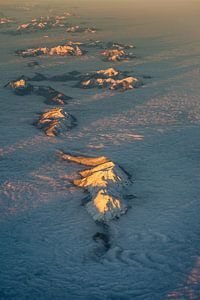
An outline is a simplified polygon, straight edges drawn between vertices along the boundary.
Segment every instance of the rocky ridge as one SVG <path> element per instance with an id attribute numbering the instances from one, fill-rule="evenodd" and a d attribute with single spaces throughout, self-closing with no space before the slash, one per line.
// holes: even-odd
<path id="1" fill-rule="evenodd" d="M 61 153 L 62 159 L 91 167 L 91 168 L 78 172 L 82 179 L 77 179 L 73 180 L 74 185 L 82 188 L 89 192 L 90 198 L 86 204 L 86 208 L 88 212 L 93 218 L 94 220 L 102 223 L 106 223 L 113 219 L 118 218 L 127 212 L 127 206 L 124 200 L 123 196 L 128 186 L 131 182 L 130 178 L 127 173 L 116 164 L 108 159 L 107 157 L 102 156 L 94 158 L 77 156 L 73 156 L 69 154 Z"/>
<path id="2" fill-rule="evenodd" d="M 72 129 L 75 125 L 76 127 L 76 119 L 70 114 L 66 112 L 61 108 L 57 107 L 47 111 L 48 112 L 43 113 L 36 124 L 35 123 L 36 127 L 43 130 L 47 136 L 52 137 L 62 134 L 65 134 L 66 131 Z"/>
<path id="3" fill-rule="evenodd" d="M 72 97 L 68 96 L 67 96 L 63 93 L 59 92 L 52 88 L 48 86 L 35 86 L 29 83 L 27 78 L 23 76 L 22 77 L 16 80 L 12 81 L 5 85 L 5 87 L 7 87 L 14 91 L 15 94 L 23 96 L 24 95 L 30 94 L 32 93 L 45 98 L 45 103 L 52 105 L 62 105 L 67 104 L 67 101 L 72 99 Z"/>
<path id="4" fill-rule="evenodd" d="M 42 30 L 46 30 L 54 28 L 62 28 L 67 26 L 68 24 L 68 19 L 71 15 L 72 16 L 74 15 L 68 12 L 66 12 L 62 15 L 51 16 L 43 17 L 43 16 L 39 18 L 33 19 L 29 22 L 21 24 L 17 27 L 17 31 L 18 33 L 22 33 L 26 32 Z"/>
<path id="5" fill-rule="evenodd" d="M 85 54 L 85 51 L 81 50 L 82 49 L 77 46 L 78 45 L 72 46 L 68 44 L 63 44 L 65 45 L 60 45 L 53 47 L 50 48 L 46 47 L 33 48 L 20 50 L 15 51 L 16 54 L 21 56 L 24 57 L 30 57 L 46 55 L 52 56 L 56 55 L 57 56 L 81 56 Z"/>

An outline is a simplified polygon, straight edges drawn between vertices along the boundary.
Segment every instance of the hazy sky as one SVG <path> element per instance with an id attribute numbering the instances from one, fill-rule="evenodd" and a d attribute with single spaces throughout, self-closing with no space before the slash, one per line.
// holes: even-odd
<path id="1" fill-rule="evenodd" d="M 56 5 L 61 4 L 65 4 L 65 6 L 68 4 L 75 7 L 83 7 L 86 9 L 95 11 L 96 13 L 101 12 L 107 10 L 122 14 L 126 13 L 127 14 L 134 14 L 135 10 L 138 13 L 145 11 L 149 13 L 158 13 L 165 14 L 172 13 L 170 14 L 176 13 L 183 14 L 192 13 L 200 15 L 200 1 L 198 0 L 137 0 L 55 0 L 28 0 L 30 1 L 24 0 L 0 0 L 0 5 L 3 4 L 10 5 L 14 3 L 19 5 L 24 4 L 28 5 L 37 4 L 41 5 L 44 4 Z"/>
<path id="2" fill-rule="evenodd" d="M 4 11 L 2 5 L 6 4 L 6 6 L 11 5 L 14 3 L 18 6 L 29 5 L 31 6 L 35 4 L 40 5 L 49 5 L 49 7 L 63 8 L 65 11 L 69 6 L 69 10 L 76 11 L 80 15 L 90 16 L 93 18 L 101 16 L 102 17 L 110 17 L 115 18 L 114 24 L 121 22 L 120 20 L 125 19 L 130 22 L 130 26 L 137 23 L 154 23 L 154 28 L 158 24 L 169 31 L 174 31 L 172 30 L 183 32 L 197 36 L 199 35 L 200 17 L 200 0 L 127 0 L 55 0 L 4 0 L 0 0 L 0 7 L 1 11 Z"/>
<path id="3" fill-rule="evenodd" d="M 124 13 L 125 12 L 129 14 L 134 13 L 134 11 L 141 11 L 139 10 L 145 11 L 157 13 L 157 12 L 164 13 L 168 13 L 179 12 L 180 14 L 184 14 L 188 12 L 192 12 L 200 15 L 200 1 L 198 0 L 138 0 L 55 0 L 28 0 L 30 1 L 24 0 L 0 0 L 0 4 L 4 4 L 8 5 L 14 3 L 19 5 L 22 4 L 45 4 L 55 5 L 62 4 L 73 6 L 81 6 L 86 8 L 94 10 L 98 13 L 98 10 L 102 11 L 106 9 L 112 11 L 120 13 Z"/>

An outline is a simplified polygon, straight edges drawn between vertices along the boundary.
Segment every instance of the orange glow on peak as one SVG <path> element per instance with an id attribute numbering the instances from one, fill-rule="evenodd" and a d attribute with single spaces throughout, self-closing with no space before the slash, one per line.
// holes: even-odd
<path id="1" fill-rule="evenodd" d="M 119 200 L 114 198 L 110 195 L 109 196 L 106 192 L 106 190 L 101 189 L 97 194 L 94 200 L 94 204 L 99 212 L 103 214 L 109 210 L 118 209 L 120 209 L 120 202 Z"/>

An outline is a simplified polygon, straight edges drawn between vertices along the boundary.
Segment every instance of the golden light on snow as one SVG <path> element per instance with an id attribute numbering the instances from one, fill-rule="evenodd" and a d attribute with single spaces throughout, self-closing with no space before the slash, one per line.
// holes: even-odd
<path id="1" fill-rule="evenodd" d="M 56 134 L 56 126 L 59 125 L 59 119 L 61 119 L 65 117 L 66 116 L 62 113 L 63 109 L 61 108 L 54 108 L 44 113 L 39 120 L 37 124 L 37 125 L 39 128 L 44 125 L 46 126 L 45 128 L 45 132 L 47 136 L 52 137 L 54 137 Z"/>
<path id="2" fill-rule="evenodd" d="M 94 166 L 93 168 L 84 170 L 79 173 L 82 178 L 73 180 L 74 185 L 85 189 L 89 191 L 91 195 L 91 200 L 86 205 L 87 210 L 92 216 L 95 221 L 101 221 L 106 222 L 114 218 L 118 217 L 126 212 L 127 208 L 123 200 L 122 196 L 124 187 L 130 183 L 127 174 L 117 165 L 104 156 L 96 157 L 97 158 L 72 156 L 67 154 L 62 153 L 61 156 L 64 160 L 66 160 L 89 166 Z"/>
<path id="3" fill-rule="evenodd" d="M 93 158 L 78 156 L 73 156 L 68 154 L 62 153 L 61 152 L 61 156 L 64 160 L 68 160 L 77 163 L 82 164 L 88 166 L 96 166 L 100 164 L 102 164 L 109 161 L 107 157 L 103 156 L 97 157 L 98 158 Z"/>
<path id="4" fill-rule="evenodd" d="M 45 119 L 56 118 L 64 118 L 64 114 L 61 112 L 63 111 L 62 108 L 54 108 L 50 110 L 43 114 L 42 117 L 43 118 Z M 41 123 L 42 121 L 42 120 L 41 118 Z"/>
<path id="5" fill-rule="evenodd" d="M 75 119 L 68 113 L 61 108 L 57 107 L 50 110 L 42 114 L 37 123 L 37 128 L 42 129 L 44 129 L 43 130 L 47 136 L 52 137 L 56 136 L 62 133 L 64 127 L 66 131 L 74 126 L 75 126 Z"/>
<path id="6" fill-rule="evenodd" d="M 120 57 L 124 56 L 125 55 L 125 51 L 116 49 L 112 49 L 110 50 L 106 50 L 100 53 L 104 56 L 107 56 L 108 58 L 108 60 L 112 61 L 116 61 L 120 59 Z"/>
<path id="7" fill-rule="evenodd" d="M 90 85 L 92 81 L 89 79 L 90 80 L 83 81 L 82 84 L 84 86 L 89 86 Z"/>
<path id="8" fill-rule="evenodd" d="M 128 77 L 118 80 L 116 80 L 112 78 L 103 79 L 101 78 L 97 78 L 96 80 L 99 86 L 103 86 L 105 84 L 110 84 L 110 89 L 113 90 L 120 86 L 122 90 L 133 89 L 134 86 L 132 85 L 134 84 L 139 81 L 137 80 L 139 79 L 132 77 Z M 89 83 L 91 82 L 87 82 L 87 85 L 91 84 Z"/>
<path id="9" fill-rule="evenodd" d="M 120 209 L 120 200 L 116 199 L 110 195 L 108 195 L 106 190 L 102 189 L 103 190 L 100 190 L 94 200 L 94 204 L 99 212 L 103 214 L 109 210 L 116 209 Z"/>
<path id="10" fill-rule="evenodd" d="M 46 55 L 55 56 L 53 55 L 60 56 L 65 56 L 69 55 L 78 56 L 82 56 L 83 54 L 82 50 L 77 46 L 77 44 L 73 47 L 74 46 L 70 45 L 66 44 L 68 45 L 60 45 L 53 47 L 49 48 L 45 47 L 35 48 L 31 48 L 24 50 L 19 51 L 19 54 L 23 56 L 23 57 L 34 56 Z"/>
<path id="11" fill-rule="evenodd" d="M 82 87 L 86 88 L 87 87 L 109 87 L 110 90 L 119 90 L 124 91 L 130 89 L 132 89 L 138 85 L 139 81 L 138 79 L 132 76 L 121 78 L 115 76 L 121 75 L 119 74 L 122 73 L 118 71 L 113 68 L 107 68 L 109 69 L 98 70 L 94 72 L 91 72 L 91 78 L 87 78 L 81 82 Z M 97 74 L 98 75 L 100 76 L 98 78 Z"/>
<path id="12" fill-rule="evenodd" d="M 13 81 L 11 85 L 13 88 L 24 87 L 26 86 L 26 81 L 23 79 L 19 80 L 14 82 Z"/>
<path id="13" fill-rule="evenodd" d="M 109 163 L 102 164 L 99 166 L 90 170 L 88 170 L 81 172 L 80 173 L 83 178 L 83 179 L 78 180 L 74 180 L 74 184 L 80 187 L 86 187 L 91 186 L 96 187 L 94 186 L 102 187 L 106 187 L 108 184 L 108 182 L 116 182 L 117 180 L 118 179 L 113 171 L 113 169 L 115 166 L 113 162 L 107 162 Z"/>
<path id="14" fill-rule="evenodd" d="M 58 46 L 51 48 L 49 52 L 47 53 L 50 55 L 61 55 L 72 54 L 72 53 L 77 56 L 81 56 L 82 55 L 82 51 L 81 50 L 78 46 L 74 47 L 70 46 Z"/>
<path id="15" fill-rule="evenodd" d="M 99 70 L 95 72 L 98 74 L 103 74 L 109 76 L 109 77 L 116 76 L 120 73 L 119 72 L 113 68 L 107 68 L 109 69 Z"/>

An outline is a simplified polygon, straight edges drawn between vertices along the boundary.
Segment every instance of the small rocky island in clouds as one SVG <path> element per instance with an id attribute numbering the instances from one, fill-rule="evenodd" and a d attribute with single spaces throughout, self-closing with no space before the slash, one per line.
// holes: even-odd
<path id="1" fill-rule="evenodd" d="M 15 80 L 10 82 L 5 86 L 10 88 L 17 94 L 24 94 L 34 92 L 43 95 L 52 99 L 54 98 L 53 95 L 56 96 L 54 90 L 49 87 L 36 86 L 33 89 L 33 82 L 51 81 L 52 82 L 77 82 L 73 87 L 86 89 L 91 88 L 109 88 L 110 90 L 114 90 L 125 91 L 130 89 L 137 88 L 142 86 L 145 79 L 149 79 L 151 76 L 141 76 L 137 78 L 132 76 L 129 71 L 122 71 L 112 68 L 106 69 L 88 72 L 83 74 L 78 71 L 72 71 L 67 73 L 56 75 L 51 76 L 44 75 L 40 73 L 35 73 L 34 77 L 27 77 L 23 76 L 17 80 Z"/>
<path id="2" fill-rule="evenodd" d="M 71 33 L 83 33 L 81 32 L 88 33 L 96 33 L 97 30 L 94 28 L 87 27 L 83 27 L 79 25 L 73 25 L 75 26 L 68 27 L 66 31 L 66 32 Z"/>
<path id="3" fill-rule="evenodd" d="M 73 182 L 75 185 L 84 189 L 89 192 L 90 196 L 87 199 L 85 205 L 88 212 L 93 218 L 94 220 L 99 222 L 106 223 L 113 219 L 119 218 L 121 215 L 125 214 L 127 210 L 127 206 L 123 197 L 127 191 L 126 192 L 127 186 L 131 184 L 130 176 L 126 172 L 113 162 L 106 157 L 102 156 L 97 158 L 75 156 L 65 153 L 61 153 L 62 159 L 89 167 L 91 168 L 78 172 L 82 179 L 74 179 Z"/>
<path id="4" fill-rule="evenodd" d="M 42 129 L 45 133 L 46 135 L 50 137 L 59 135 L 64 134 L 70 129 L 72 129 L 75 125 L 76 127 L 76 120 L 73 116 L 68 113 L 63 109 L 58 107 L 59 108 L 54 108 L 50 110 L 49 110 L 42 114 L 36 124 L 35 124 L 37 128 Z"/>
<path id="5" fill-rule="evenodd" d="M 40 32 L 44 33 L 45 32 L 50 32 L 51 30 L 60 29 L 64 30 L 67 33 L 94 33 L 98 30 L 95 27 L 85 26 L 81 24 L 73 24 L 80 18 L 76 14 L 67 11 L 61 14 L 52 13 L 49 15 L 33 18 L 21 23 L 17 19 L 14 23 L 13 19 L 7 17 L 2 13 L 0 13 L 0 26 L 3 24 L 13 23 L 11 28 L 10 26 L 6 31 L 3 31 L 3 33 L 12 35 L 27 34 Z M 26 10 L 29 11 L 29 9 Z"/>
<path id="6" fill-rule="evenodd" d="M 47 47 L 33 48 L 35 49 L 18 50 L 17 49 L 16 54 L 20 55 L 23 57 L 31 57 L 45 55 L 49 55 L 51 56 L 55 55 L 66 56 L 81 56 L 85 53 L 78 47 L 80 46 L 76 45 L 75 46 L 70 43 L 69 45 L 68 43 L 63 45 L 58 45 L 54 47 L 49 48 Z"/>
<path id="7" fill-rule="evenodd" d="M 36 31 L 41 30 L 49 30 L 55 28 L 64 28 L 68 26 L 69 22 L 69 17 L 73 16 L 74 15 L 68 12 L 63 13 L 65 14 L 60 15 L 43 17 L 33 19 L 29 22 L 21 24 L 17 27 L 16 31 L 17 31 L 20 33 Z"/>
<path id="8" fill-rule="evenodd" d="M 137 87 L 138 87 L 143 83 L 138 79 L 136 78 L 131 76 L 127 76 L 127 72 L 121 72 L 113 68 L 109 68 L 104 70 L 98 70 L 81 76 L 79 77 L 83 77 L 77 85 L 78 87 L 83 88 L 108 88 L 111 90 L 119 90 L 123 91 Z"/>
<path id="9" fill-rule="evenodd" d="M 29 79 L 23 76 L 18 79 L 12 81 L 4 86 L 14 91 L 15 94 L 18 95 L 24 96 L 29 94 L 33 94 L 44 97 L 45 99 L 45 103 L 51 105 L 63 105 L 68 103 L 68 100 L 70 100 L 73 98 L 62 93 L 57 91 L 49 86 L 40 86 L 29 83 Z"/>

